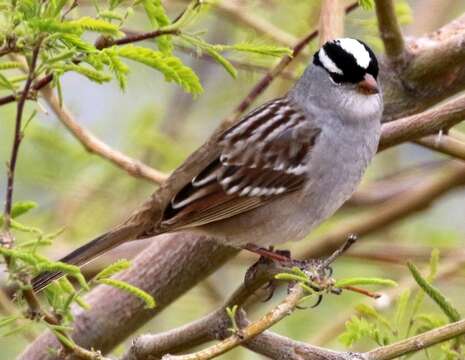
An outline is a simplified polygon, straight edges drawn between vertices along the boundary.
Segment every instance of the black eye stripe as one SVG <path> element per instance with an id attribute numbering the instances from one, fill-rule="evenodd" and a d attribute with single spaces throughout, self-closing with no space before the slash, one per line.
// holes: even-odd
<path id="1" fill-rule="evenodd" d="M 378 63 L 376 57 L 370 48 L 366 44 L 359 40 L 358 40 L 368 52 L 370 57 L 370 61 L 367 69 L 359 65 L 355 56 L 342 48 L 337 40 L 335 41 L 327 42 L 323 47 L 324 51 L 331 61 L 341 70 L 342 74 L 332 72 L 326 68 L 321 62 L 319 58 L 319 51 L 315 54 L 313 63 L 324 68 L 335 82 L 340 83 L 357 83 L 363 80 L 366 73 L 371 74 L 376 79 L 378 75 Z"/>

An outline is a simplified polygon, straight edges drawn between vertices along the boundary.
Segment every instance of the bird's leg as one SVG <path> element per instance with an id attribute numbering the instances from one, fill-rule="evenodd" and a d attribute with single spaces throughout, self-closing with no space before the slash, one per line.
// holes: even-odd
<path id="1" fill-rule="evenodd" d="M 290 262 L 291 260 L 290 252 L 286 250 L 275 250 L 271 247 L 268 249 L 258 246 L 254 244 L 248 243 L 242 248 L 259 255 L 264 258 L 286 264 Z"/>
<path id="2" fill-rule="evenodd" d="M 248 270 L 246 275 L 246 279 L 254 272 L 256 267 L 260 265 L 267 265 L 271 266 L 276 265 L 282 265 L 288 267 L 294 265 L 294 261 L 291 259 L 291 255 L 290 251 L 286 250 L 274 250 L 271 246 L 267 249 L 250 243 L 243 247 L 244 249 L 254 253 L 260 255 L 259 260 Z M 263 288 L 269 292 L 263 301 L 265 302 L 271 299 L 277 286 L 276 280 L 270 280 Z"/>

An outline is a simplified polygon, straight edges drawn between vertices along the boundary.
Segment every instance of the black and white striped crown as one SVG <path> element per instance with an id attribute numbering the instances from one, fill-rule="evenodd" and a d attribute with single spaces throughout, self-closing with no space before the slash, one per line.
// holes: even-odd
<path id="1" fill-rule="evenodd" d="M 357 83 L 363 80 L 367 73 L 371 75 L 376 79 L 379 71 L 377 59 L 372 50 L 362 41 L 350 38 L 341 38 L 326 42 L 314 56 L 313 64 L 324 68 L 336 83 Z"/>

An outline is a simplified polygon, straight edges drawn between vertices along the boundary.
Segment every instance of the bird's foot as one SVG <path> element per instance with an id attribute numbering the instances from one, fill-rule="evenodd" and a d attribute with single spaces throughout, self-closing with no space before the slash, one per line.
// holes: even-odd
<path id="1" fill-rule="evenodd" d="M 299 281 L 311 291 L 318 296 L 317 302 L 312 307 L 314 307 L 321 303 L 323 293 L 341 294 L 341 289 L 333 287 L 335 282 L 332 277 L 333 271 L 331 264 L 357 240 L 356 236 L 350 235 L 344 245 L 337 249 L 333 254 L 326 258 L 320 259 L 300 260 L 292 259 L 290 252 L 281 250 L 274 250 L 273 248 L 265 249 L 252 244 L 248 244 L 243 248 L 260 255 L 259 260 L 251 267 L 247 271 L 245 278 L 246 285 L 248 280 L 255 276 L 258 271 L 263 268 L 269 268 L 269 273 L 280 274 L 278 278 L 287 279 L 290 281 L 289 287 L 296 281 Z M 264 301 L 271 299 L 277 286 L 277 278 L 274 277 L 263 288 L 269 292 Z"/>

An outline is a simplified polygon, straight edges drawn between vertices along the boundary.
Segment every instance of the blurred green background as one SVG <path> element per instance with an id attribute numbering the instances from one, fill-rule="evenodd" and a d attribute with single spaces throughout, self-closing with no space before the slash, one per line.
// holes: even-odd
<path id="1" fill-rule="evenodd" d="M 65 75 L 62 82 L 64 101 L 80 123 L 109 145 L 158 169 L 168 172 L 176 167 L 193 150 L 205 140 L 222 119 L 229 115 L 247 92 L 261 77 L 260 73 L 239 69 L 239 76 L 234 81 L 218 64 L 177 51 L 178 55 L 197 72 L 205 89 L 203 94 L 194 99 L 174 85 L 165 82 L 162 76 L 148 68 L 132 63 L 127 90 L 123 94 L 115 82 L 98 86 L 73 73 Z M 34 200 L 40 205 L 21 220 L 50 234 L 62 228 L 64 232 L 43 253 L 53 258 L 57 258 L 109 228 L 123 218 L 154 191 L 154 184 L 134 178 L 99 157 L 89 154 L 67 131 L 52 113 L 43 111 L 29 125 L 21 148 L 15 187 L 15 201 Z M 394 245 L 417 247 L 427 252 L 434 247 L 444 249 L 462 247 L 465 242 L 465 192 L 456 190 L 445 195 L 431 207 L 371 236 L 358 245 L 354 252 L 372 248 L 382 250 Z M 243 253 L 189 292 L 139 331 L 157 332 L 170 329 L 196 319 L 218 306 L 240 283 L 248 266 L 253 263 L 254 257 Z M 340 296 L 327 296 L 318 308 L 295 312 L 272 329 L 295 339 L 337 348 L 344 347 L 336 340 L 341 329 L 330 330 L 358 303 L 366 300 L 359 295 L 345 293 Z M 303 1 L 256 0 L 236 2 L 254 16 L 265 19 L 284 31 L 301 38 L 318 20 L 320 1 Z M 465 11 L 464 1 L 409 1 L 411 19 L 406 8 L 399 9 L 406 35 L 419 35 L 441 26 Z M 442 159 L 440 155 L 414 145 L 403 145 L 382 153 L 372 164 L 366 178 L 366 183 L 392 174 L 408 167 Z M 241 41 L 271 42 L 257 32 L 237 23 L 231 18 L 214 9 L 203 15 L 196 25 L 199 31 L 206 31 L 208 40 L 213 43 L 233 43 Z M 396 264 L 348 256 L 335 264 L 335 276 L 381 276 L 398 280 L 409 276 L 403 258 Z M 346 19 L 346 35 L 364 39 L 380 53 L 382 49 L 376 30 L 373 11 L 357 10 Z M 14 123 L 15 104 L 0 107 L 0 160 L 3 165 L 9 156 Z M 465 315 L 463 293 L 464 279 L 462 270 L 437 284 Z M 12 337 L 0 337 L 0 359 L 11 359 L 29 343 L 26 338 L 16 335 Z M 289 78 L 280 78 L 262 95 L 258 102 L 283 94 L 293 84 Z M 358 210 L 353 208 L 341 211 L 316 232 L 321 234 L 335 226 L 348 215 Z M 257 359 L 261 357 L 243 349 L 237 349 L 222 357 L 226 359 Z M 270 67 L 276 60 L 234 55 L 235 60 Z M 143 15 L 135 13 L 127 27 L 141 30 L 151 28 Z M 185 7 L 184 1 L 165 1 L 167 10 L 172 18 Z M 297 253 L 307 245 L 303 242 L 298 244 L 284 244 L 281 248 L 291 248 Z M 6 176 L 2 169 L 0 195 L 3 204 Z M 257 314 L 271 306 L 271 302 L 254 306 Z M 93 9 L 84 2 L 77 12 L 83 14 Z M 294 64 L 291 68 L 296 75 L 303 69 L 304 64 Z M 372 343 L 363 343 L 354 349 L 372 348 Z M 26 114 L 31 112 L 34 105 L 28 104 Z M 134 251 L 131 247 L 125 256 L 132 256 Z M 18 242 L 27 238 L 19 233 Z M 313 51 L 318 44 L 314 41 L 311 45 Z M 39 334 L 40 327 L 30 330 Z M 427 306 L 434 308 L 432 302 L 426 302 Z M 123 248 L 118 255 L 126 254 Z"/>

